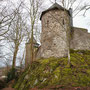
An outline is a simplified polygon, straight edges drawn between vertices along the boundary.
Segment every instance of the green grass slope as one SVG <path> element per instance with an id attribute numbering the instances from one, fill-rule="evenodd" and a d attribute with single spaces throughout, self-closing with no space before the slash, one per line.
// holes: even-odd
<path id="1" fill-rule="evenodd" d="M 66 58 L 55 58 L 53 57 L 51 58 L 38 60 L 37 62 L 33 62 L 32 66 L 31 66 L 24 71 L 26 72 L 23 72 L 23 73 L 20 77 L 15 86 L 16 89 L 19 90 L 30 90 L 28 89 L 36 87 L 40 88 L 44 88 L 48 86 L 52 86 L 59 85 L 67 87 L 69 86 L 74 87 L 80 86 L 81 87 L 86 87 L 90 86 L 90 51 L 75 51 L 71 50 L 71 65 L 69 66 L 67 65 L 68 61 L 68 59 Z"/>

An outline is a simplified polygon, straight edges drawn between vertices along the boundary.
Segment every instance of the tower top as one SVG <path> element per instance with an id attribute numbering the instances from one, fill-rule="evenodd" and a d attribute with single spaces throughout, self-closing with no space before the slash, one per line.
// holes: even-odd
<path id="1" fill-rule="evenodd" d="M 56 0 L 55 1 L 55 3 L 50 7 L 46 10 L 42 12 L 40 19 L 41 20 L 43 15 L 47 12 L 51 10 L 57 9 L 61 10 L 65 10 L 69 12 L 68 10 L 67 10 L 63 7 L 57 3 L 56 4 Z"/>
<path id="2" fill-rule="evenodd" d="M 55 0 L 55 4 L 56 2 L 56 0 Z"/>

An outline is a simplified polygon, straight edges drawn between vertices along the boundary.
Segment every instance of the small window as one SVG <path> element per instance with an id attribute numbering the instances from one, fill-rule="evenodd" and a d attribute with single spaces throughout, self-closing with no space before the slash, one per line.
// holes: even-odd
<path id="1" fill-rule="evenodd" d="M 63 18 L 63 22 L 62 20 L 64 26 L 65 23 Z"/>
<path id="2" fill-rule="evenodd" d="M 46 27 L 50 26 L 49 25 L 49 20 L 46 20 Z"/>
<path id="3" fill-rule="evenodd" d="M 45 27 L 48 27 L 49 25 L 49 20 L 45 20 Z"/>
<path id="4" fill-rule="evenodd" d="M 65 21 L 63 17 L 61 17 L 62 25 L 65 25 Z"/>

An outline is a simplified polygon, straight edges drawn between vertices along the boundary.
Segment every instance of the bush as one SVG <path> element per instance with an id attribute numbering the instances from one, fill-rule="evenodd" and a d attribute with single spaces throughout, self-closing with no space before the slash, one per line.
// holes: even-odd
<path id="1" fill-rule="evenodd" d="M 17 79 L 17 72 L 15 71 L 18 71 L 14 68 L 13 68 L 7 73 L 7 77 L 6 81 L 7 83 L 14 79 Z"/>
<path id="2" fill-rule="evenodd" d="M 3 80 L 0 80 L 0 90 L 3 88 L 5 88 L 6 84 Z"/>

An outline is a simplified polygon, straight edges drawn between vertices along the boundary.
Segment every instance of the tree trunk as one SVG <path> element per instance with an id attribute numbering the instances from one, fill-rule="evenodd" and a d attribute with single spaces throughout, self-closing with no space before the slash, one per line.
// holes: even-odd
<path id="1" fill-rule="evenodd" d="M 33 41 L 33 32 L 34 24 L 34 20 L 32 23 L 32 28 L 31 32 L 32 30 L 31 37 L 31 61 L 30 63 L 31 65 L 34 60 L 34 54 Z"/>
<path id="2" fill-rule="evenodd" d="M 68 49 L 68 65 L 70 65 L 70 49 Z"/>
<path id="3" fill-rule="evenodd" d="M 15 49 L 14 53 L 13 58 L 12 68 L 15 68 L 16 64 L 16 58 L 18 50 L 18 46 L 16 46 Z"/>
<path id="4" fill-rule="evenodd" d="M 30 62 L 32 64 L 33 61 L 33 33 L 32 33 L 32 36 L 31 36 L 31 62 Z M 33 32 L 33 31 L 32 31 Z"/>

